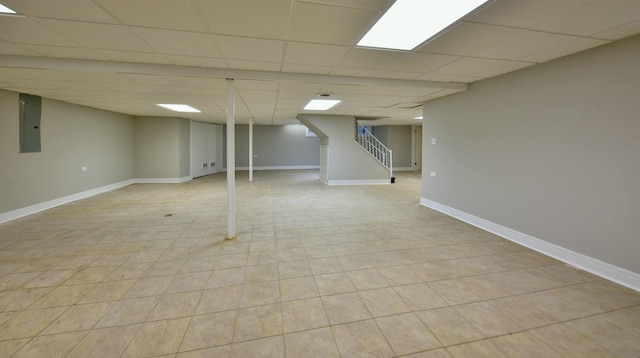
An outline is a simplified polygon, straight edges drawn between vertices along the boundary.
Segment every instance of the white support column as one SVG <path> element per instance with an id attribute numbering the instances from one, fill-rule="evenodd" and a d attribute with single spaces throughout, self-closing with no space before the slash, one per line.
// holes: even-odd
<path id="1" fill-rule="evenodd" d="M 253 119 L 250 119 L 249 124 L 249 181 L 252 182 L 253 180 Z"/>
<path id="2" fill-rule="evenodd" d="M 228 204 L 228 232 L 225 240 L 233 240 L 236 238 L 235 225 L 235 110 L 234 87 L 234 80 L 226 78 L 227 88 L 226 128 L 227 144 L 227 174 Z"/>

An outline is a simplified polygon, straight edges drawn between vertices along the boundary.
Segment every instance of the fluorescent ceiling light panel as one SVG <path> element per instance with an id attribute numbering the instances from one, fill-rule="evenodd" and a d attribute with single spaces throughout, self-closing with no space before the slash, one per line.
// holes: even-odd
<path id="1" fill-rule="evenodd" d="M 334 100 L 316 99 L 312 99 L 304 108 L 304 110 L 327 110 L 331 108 L 341 102 L 340 100 Z"/>
<path id="2" fill-rule="evenodd" d="M 196 113 L 201 112 L 201 111 L 190 106 L 183 104 L 156 104 L 161 107 L 162 107 L 178 112 Z"/>
<path id="3" fill-rule="evenodd" d="M 423 119 L 423 116 L 417 116 L 415 117 L 413 118 L 415 119 Z"/>
<path id="4" fill-rule="evenodd" d="M 16 11 L 13 10 L 1 4 L 0 5 L 0 13 L 9 14 L 16 14 Z"/>
<path id="5" fill-rule="evenodd" d="M 494 0 L 397 0 L 357 44 L 358 46 L 401 50 L 411 50 L 434 36 L 475 10 Z"/>

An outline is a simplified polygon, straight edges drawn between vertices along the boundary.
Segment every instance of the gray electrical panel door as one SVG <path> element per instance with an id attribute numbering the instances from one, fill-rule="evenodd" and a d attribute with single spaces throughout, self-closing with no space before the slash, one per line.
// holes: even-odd
<path id="1" fill-rule="evenodd" d="M 40 132 L 41 112 L 41 97 L 39 96 L 24 94 L 20 94 L 19 101 L 20 109 L 19 114 L 20 118 L 20 153 L 28 153 L 41 152 L 41 136 Z"/>

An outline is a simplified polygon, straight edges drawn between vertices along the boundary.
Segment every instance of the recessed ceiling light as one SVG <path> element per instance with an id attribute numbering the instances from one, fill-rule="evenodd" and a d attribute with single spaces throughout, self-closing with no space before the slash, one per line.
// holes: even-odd
<path id="1" fill-rule="evenodd" d="M 16 14 L 16 11 L 13 10 L 1 4 L 0 5 L 0 13 L 5 14 Z"/>
<path id="2" fill-rule="evenodd" d="M 336 100 L 316 99 L 312 99 L 304 108 L 304 110 L 327 110 L 331 108 L 341 102 L 340 100 Z"/>
<path id="3" fill-rule="evenodd" d="M 201 111 L 192 107 L 188 105 L 182 104 L 156 104 L 161 107 L 162 107 L 178 112 L 196 113 L 201 112 Z"/>
<path id="4" fill-rule="evenodd" d="M 494 0 L 397 0 L 357 44 L 358 46 L 401 50 L 411 50 L 444 30 L 472 12 Z"/>
<path id="5" fill-rule="evenodd" d="M 423 116 L 417 116 L 415 117 L 413 118 L 415 119 L 423 119 Z"/>

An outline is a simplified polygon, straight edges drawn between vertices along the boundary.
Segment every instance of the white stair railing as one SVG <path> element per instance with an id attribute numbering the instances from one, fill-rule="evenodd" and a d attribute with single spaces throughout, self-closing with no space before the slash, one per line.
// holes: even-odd
<path id="1" fill-rule="evenodd" d="M 369 131 L 366 127 L 359 124 L 357 120 L 355 120 L 355 129 L 354 133 L 356 142 L 386 168 L 389 170 L 389 175 L 392 182 L 393 182 L 392 155 L 392 151 L 388 148 Z"/>

